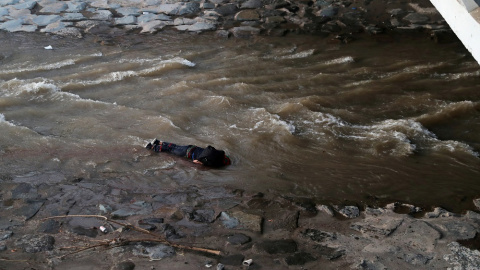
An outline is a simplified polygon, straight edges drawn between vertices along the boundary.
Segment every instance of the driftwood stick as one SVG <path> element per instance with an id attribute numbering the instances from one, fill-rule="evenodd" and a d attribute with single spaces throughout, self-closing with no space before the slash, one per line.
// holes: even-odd
<path id="1" fill-rule="evenodd" d="M 157 242 L 166 244 L 176 248 L 190 250 L 219 255 L 220 255 L 222 251 L 209 249 L 194 247 L 183 245 L 173 243 L 163 238 L 163 236 L 156 234 L 144 229 L 128 224 L 109 219 L 110 218 L 100 215 L 65 215 L 61 216 L 56 216 L 48 217 L 41 220 L 63 218 L 80 217 L 93 218 L 97 218 L 102 219 L 108 222 L 114 223 L 121 226 L 146 234 L 153 236 L 159 239 L 146 239 L 142 241 L 144 242 L 148 241 L 153 242 Z M 96 247 L 101 246 L 106 244 L 99 244 L 97 245 L 90 246 L 73 253 L 76 253 Z M 141 241 L 133 241 L 129 240 L 129 242 L 143 242 Z M 66 255 L 74 254 L 70 253 Z"/>

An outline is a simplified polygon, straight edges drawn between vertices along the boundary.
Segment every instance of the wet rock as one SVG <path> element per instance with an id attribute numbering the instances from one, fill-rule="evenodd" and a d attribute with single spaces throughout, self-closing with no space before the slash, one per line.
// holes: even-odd
<path id="1" fill-rule="evenodd" d="M 318 245 L 314 247 L 317 254 L 322 257 L 329 260 L 333 260 L 338 258 L 344 255 L 346 251 L 342 250 L 337 250 L 337 249 L 326 246 L 320 245 Z"/>
<path id="2" fill-rule="evenodd" d="M 24 206 L 17 210 L 15 214 L 21 216 L 22 216 L 26 219 L 24 220 L 28 220 L 35 216 L 44 204 L 45 203 L 42 199 L 42 201 L 27 201 L 27 205 Z"/>
<path id="3" fill-rule="evenodd" d="M 135 264 L 133 262 L 129 261 L 124 261 L 119 263 L 110 269 L 113 270 L 131 270 L 135 269 Z"/>
<path id="4" fill-rule="evenodd" d="M 62 2 L 56 2 L 52 3 L 49 3 L 45 5 L 41 4 L 43 5 L 41 9 L 40 10 L 41 13 L 59 13 L 64 11 L 67 10 L 68 6 L 66 3 Z"/>
<path id="5" fill-rule="evenodd" d="M 350 218 L 355 218 L 359 216 L 360 215 L 360 211 L 358 207 L 354 206 L 346 206 L 344 207 L 335 207 L 338 212 L 345 217 Z"/>
<path id="6" fill-rule="evenodd" d="M 480 197 L 479 199 L 475 199 L 474 198 L 473 203 L 478 210 L 480 210 Z"/>
<path id="7" fill-rule="evenodd" d="M 34 199 L 38 198 L 38 196 L 36 188 L 35 188 L 29 184 L 25 183 L 20 183 L 19 185 L 14 188 L 11 192 L 11 198 L 14 199 Z"/>
<path id="8" fill-rule="evenodd" d="M 235 14 L 238 10 L 237 6 L 234 4 L 225 4 L 227 5 L 222 5 L 214 10 L 222 16 L 226 16 Z"/>
<path id="9" fill-rule="evenodd" d="M 11 32 L 34 32 L 37 30 L 37 26 L 35 25 L 23 25 L 23 19 L 17 19 L 15 20 L 11 20 L 0 24 L 0 29 L 3 30 Z"/>
<path id="10" fill-rule="evenodd" d="M 361 269 L 368 270 L 384 270 L 388 268 L 380 262 L 363 259 L 362 258 L 358 264 L 353 266 L 352 269 L 356 269 L 361 270 Z"/>
<path id="11" fill-rule="evenodd" d="M 198 209 L 200 210 L 195 210 L 191 213 L 189 215 L 189 220 L 190 220 L 203 223 L 211 223 L 216 220 L 215 211 L 212 209 Z"/>
<path id="12" fill-rule="evenodd" d="M 68 7 L 66 11 L 72 13 L 77 13 L 85 10 L 86 6 L 86 4 L 87 3 L 83 2 L 70 1 L 66 3 Z"/>
<path id="13" fill-rule="evenodd" d="M 262 232 L 262 217 L 255 215 L 250 214 L 240 211 L 228 211 L 226 212 L 222 212 L 221 219 L 225 227 L 230 228 L 249 230 L 256 232 Z"/>
<path id="14" fill-rule="evenodd" d="M 478 229 L 469 224 L 459 220 L 449 219 L 445 220 L 435 220 L 430 223 L 446 234 L 447 233 L 457 240 L 462 240 L 474 238 Z"/>
<path id="15" fill-rule="evenodd" d="M 321 9 L 318 15 L 318 16 L 329 17 L 333 17 L 337 15 L 338 13 L 338 9 L 339 8 L 330 6 L 330 7 L 325 8 Z"/>
<path id="16" fill-rule="evenodd" d="M 480 221 L 480 214 L 472 211 L 467 211 L 466 215 L 464 216 L 470 219 L 477 220 L 475 221 Z"/>
<path id="17" fill-rule="evenodd" d="M 108 21 L 112 19 L 113 18 L 113 14 L 108 10 L 98 10 L 94 12 L 92 17 L 90 18 L 91 20 Z"/>
<path id="18" fill-rule="evenodd" d="M 225 265 L 229 265 L 238 266 L 242 265 L 243 259 L 244 261 L 244 256 L 240 254 L 232 254 L 234 255 L 225 256 L 221 258 L 220 258 L 219 262 Z"/>
<path id="19" fill-rule="evenodd" d="M 302 233 L 303 237 L 305 237 L 311 239 L 312 241 L 319 242 L 323 242 L 327 240 L 334 240 L 337 238 L 335 233 L 326 232 L 315 229 L 307 229 Z"/>
<path id="20" fill-rule="evenodd" d="M 164 28 L 167 24 L 166 22 L 158 20 L 156 20 L 145 23 L 138 24 L 142 27 L 141 33 L 155 33 L 160 30 Z"/>
<path id="21" fill-rule="evenodd" d="M 448 247 L 452 253 L 443 256 L 444 260 L 454 265 L 454 269 L 480 269 L 480 252 L 477 250 L 471 250 L 462 246 L 456 242 L 453 242 L 448 245 Z"/>
<path id="22" fill-rule="evenodd" d="M 83 235 L 88 237 L 95 238 L 98 234 L 98 230 L 91 228 L 86 228 L 78 226 L 79 227 L 76 227 L 72 228 L 72 232 L 77 234 L 79 235 Z"/>
<path id="23" fill-rule="evenodd" d="M 39 26 L 46 26 L 50 24 L 58 21 L 62 19 L 62 17 L 58 15 L 38 15 L 33 18 L 33 23 Z"/>
<path id="24" fill-rule="evenodd" d="M 313 214 L 316 214 L 317 212 L 316 205 L 314 201 L 310 198 L 298 198 L 290 197 L 286 197 L 284 198 L 290 201 L 296 205 L 300 207 L 304 210 Z"/>
<path id="25" fill-rule="evenodd" d="M 98 207 L 101 212 L 102 213 L 106 214 L 112 212 L 112 208 L 110 206 L 102 204 L 99 204 Z"/>
<path id="26" fill-rule="evenodd" d="M 216 36 L 220 38 L 228 39 L 230 35 L 230 34 L 231 33 L 226 30 L 220 30 L 216 32 Z"/>
<path id="27" fill-rule="evenodd" d="M 426 265 L 429 261 L 433 259 L 433 257 L 420 254 L 407 254 L 404 260 L 408 263 L 415 266 L 422 266 Z"/>
<path id="28" fill-rule="evenodd" d="M 293 240 L 271 240 L 269 241 L 265 241 L 261 243 L 255 245 L 258 249 L 263 251 L 269 254 L 277 254 L 292 253 L 297 251 L 297 243 Z"/>
<path id="29" fill-rule="evenodd" d="M 241 5 L 241 9 L 257 9 L 263 6 L 263 4 L 261 0 L 248 0 Z"/>
<path id="30" fill-rule="evenodd" d="M 163 224 L 161 227 L 162 232 L 164 233 L 166 238 L 169 239 L 178 239 L 183 237 L 179 234 L 177 232 L 173 226 L 169 224 Z"/>
<path id="31" fill-rule="evenodd" d="M 303 265 L 306 263 L 317 260 L 311 254 L 304 252 L 299 252 L 285 258 L 285 263 L 288 265 Z"/>
<path id="32" fill-rule="evenodd" d="M 233 229 L 237 227 L 240 223 L 238 219 L 232 216 L 225 212 L 222 212 L 220 216 L 220 220 L 222 221 L 223 226 L 229 229 Z"/>
<path id="33" fill-rule="evenodd" d="M 228 236 L 227 240 L 230 244 L 235 245 L 242 245 L 251 241 L 251 238 L 247 236 L 244 234 L 238 233 L 240 234 L 236 234 L 229 236 Z"/>
<path id="34" fill-rule="evenodd" d="M 316 206 L 316 207 L 318 211 L 326 213 L 328 215 L 333 217 L 334 215 L 334 211 L 329 206 L 325 205 L 320 205 Z"/>
<path id="35" fill-rule="evenodd" d="M 416 24 L 421 24 L 425 23 L 429 21 L 429 17 L 418 13 L 411 13 L 407 15 L 402 19 L 408 21 L 409 23 Z"/>
<path id="36" fill-rule="evenodd" d="M 211 31 L 216 30 L 216 24 L 211 22 L 197 22 L 192 25 L 182 25 L 175 27 L 180 31 L 200 32 L 203 31 Z"/>
<path id="37" fill-rule="evenodd" d="M 3 232 L 0 232 L 0 241 L 2 241 L 10 238 L 13 234 L 13 232 L 11 231 L 7 231 Z"/>
<path id="38" fill-rule="evenodd" d="M 162 218 L 145 218 L 147 219 L 142 219 L 137 222 L 141 225 L 156 224 L 160 224 L 164 222 L 164 219 Z"/>
<path id="39" fill-rule="evenodd" d="M 387 236 L 393 233 L 403 222 L 403 218 L 382 217 L 378 217 L 372 216 L 373 217 L 368 217 L 361 221 L 351 225 L 351 229 L 361 232 L 365 234 L 370 234 L 378 236 Z"/>
<path id="40" fill-rule="evenodd" d="M 448 211 L 440 207 L 436 207 L 434 210 L 434 211 L 426 213 L 425 216 L 425 218 L 433 218 L 446 217 L 455 216 L 455 214 Z"/>
<path id="41" fill-rule="evenodd" d="M 35 253 L 39 252 L 52 250 L 55 242 L 55 240 L 52 236 L 48 235 L 27 235 L 23 236 L 19 239 L 15 241 L 15 246 L 19 247 L 20 248 L 25 252 L 30 253 Z"/>
<path id="42" fill-rule="evenodd" d="M 134 247 L 133 252 L 134 255 L 136 256 L 149 257 L 151 261 L 152 260 L 162 260 L 160 259 L 171 257 L 175 255 L 175 251 L 173 247 L 160 244 L 162 245 L 148 246 L 146 247 L 142 245 L 138 245 Z"/>
<path id="43" fill-rule="evenodd" d="M 112 213 L 112 218 L 115 219 L 124 219 L 128 217 L 136 214 L 137 213 L 133 210 L 129 209 L 120 209 L 113 212 Z"/>
<path id="44" fill-rule="evenodd" d="M 38 230 L 39 232 L 51 234 L 55 234 L 59 232 L 60 228 L 60 224 L 58 221 L 51 219 L 49 219 L 39 225 Z"/>
<path id="45" fill-rule="evenodd" d="M 260 16 L 256 10 L 252 10 L 250 9 L 248 10 L 243 10 L 239 12 L 236 14 L 234 19 L 237 21 L 258 21 L 260 18 Z"/>
<path id="46" fill-rule="evenodd" d="M 121 18 L 115 18 L 114 23 L 116 25 L 124 25 L 135 24 L 137 22 L 137 18 L 135 16 L 131 15 L 130 16 L 126 16 Z"/>
<path id="47" fill-rule="evenodd" d="M 410 219 L 405 218 L 404 223 L 401 228 L 397 230 L 402 233 L 391 234 L 388 239 L 395 241 L 400 241 L 406 243 L 410 246 L 415 246 L 415 249 L 420 252 L 429 253 L 434 250 L 438 240 L 442 237 L 441 233 L 426 222 L 420 220 Z"/>
<path id="48" fill-rule="evenodd" d="M 279 230 L 294 231 L 298 226 L 299 211 L 294 211 L 280 210 L 268 215 L 266 218 L 264 225 L 265 225 L 265 230 Z"/>
<path id="49" fill-rule="evenodd" d="M 139 8 L 133 7 L 122 7 L 115 10 L 115 11 L 123 16 L 138 16 L 140 15 L 140 11 Z"/>
<path id="50" fill-rule="evenodd" d="M 73 22 L 81 21 L 86 19 L 86 18 L 83 14 L 79 13 L 67 13 L 62 15 L 63 16 L 62 21 Z"/>

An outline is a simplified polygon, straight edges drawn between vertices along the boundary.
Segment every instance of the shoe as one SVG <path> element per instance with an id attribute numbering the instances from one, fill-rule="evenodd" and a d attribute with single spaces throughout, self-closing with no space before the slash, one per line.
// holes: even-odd
<path id="1" fill-rule="evenodd" d="M 147 149 L 151 150 L 153 147 L 151 143 L 149 143 L 144 147 Z"/>
<path id="2" fill-rule="evenodd" d="M 156 145 L 160 144 L 160 141 L 159 140 L 155 138 L 151 143 L 152 145 Z"/>

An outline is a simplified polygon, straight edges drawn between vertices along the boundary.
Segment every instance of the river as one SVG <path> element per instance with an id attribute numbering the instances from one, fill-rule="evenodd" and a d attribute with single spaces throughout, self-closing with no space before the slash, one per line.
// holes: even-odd
<path id="1" fill-rule="evenodd" d="M 2 181 L 22 181 L 28 178 L 37 185 L 88 178 L 101 182 L 113 178 L 123 178 L 126 185 L 150 186 L 159 189 L 178 189 L 192 185 L 208 187 L 227 185 L 253 191 L 276 190 L 287 196 L 306 196 L 321 202 L 339 204 L 349 202 L 372 204 L 397 201 L 423 206 L 441 206 L 453 212 L 473 208 L 472 199 L 480 197 L 480 67 L 459 42 L 436 44 L 421 35 L 367 36 L 348 44 L 339 44 L 326 38 L 311 36 L 259 37 L 248 40 L 235 39 L 223 40 L 209 34 L 193 35 L 164 32 L 151 36 L 127 36 L 123 45 L 103 46 L 90 40 L 60 38 L 38 34 L 13 34 L 1 32 L 0 41 L 0 174 Z M 220 170 L 207 169 L 168 154 L 155 154 L 143 148 L 153 138 L 180 144 L 212 145 L 226 151 L 233 161 L 232 165 Z M 50 44 L 54 50 L 45 50 Z"/>

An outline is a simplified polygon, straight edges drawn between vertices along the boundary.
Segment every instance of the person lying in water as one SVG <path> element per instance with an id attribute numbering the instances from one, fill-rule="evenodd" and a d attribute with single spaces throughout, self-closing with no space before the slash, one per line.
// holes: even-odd
<path id="1" fill-rule="evenodd" d="M 167 142 L 162 142 L 156 139 L 146 145 L 146 149 L 152 150 L 156 152 L 165 152 L 190 159 L 196 164 L 200 164 L 211 167 L 221 167 L 232 164 L 230 158 L 226 155 L 224 151 L 215 149 L 214 147 L 210 146 L 203 148 L 193 145 L 182 146 Z"/>

